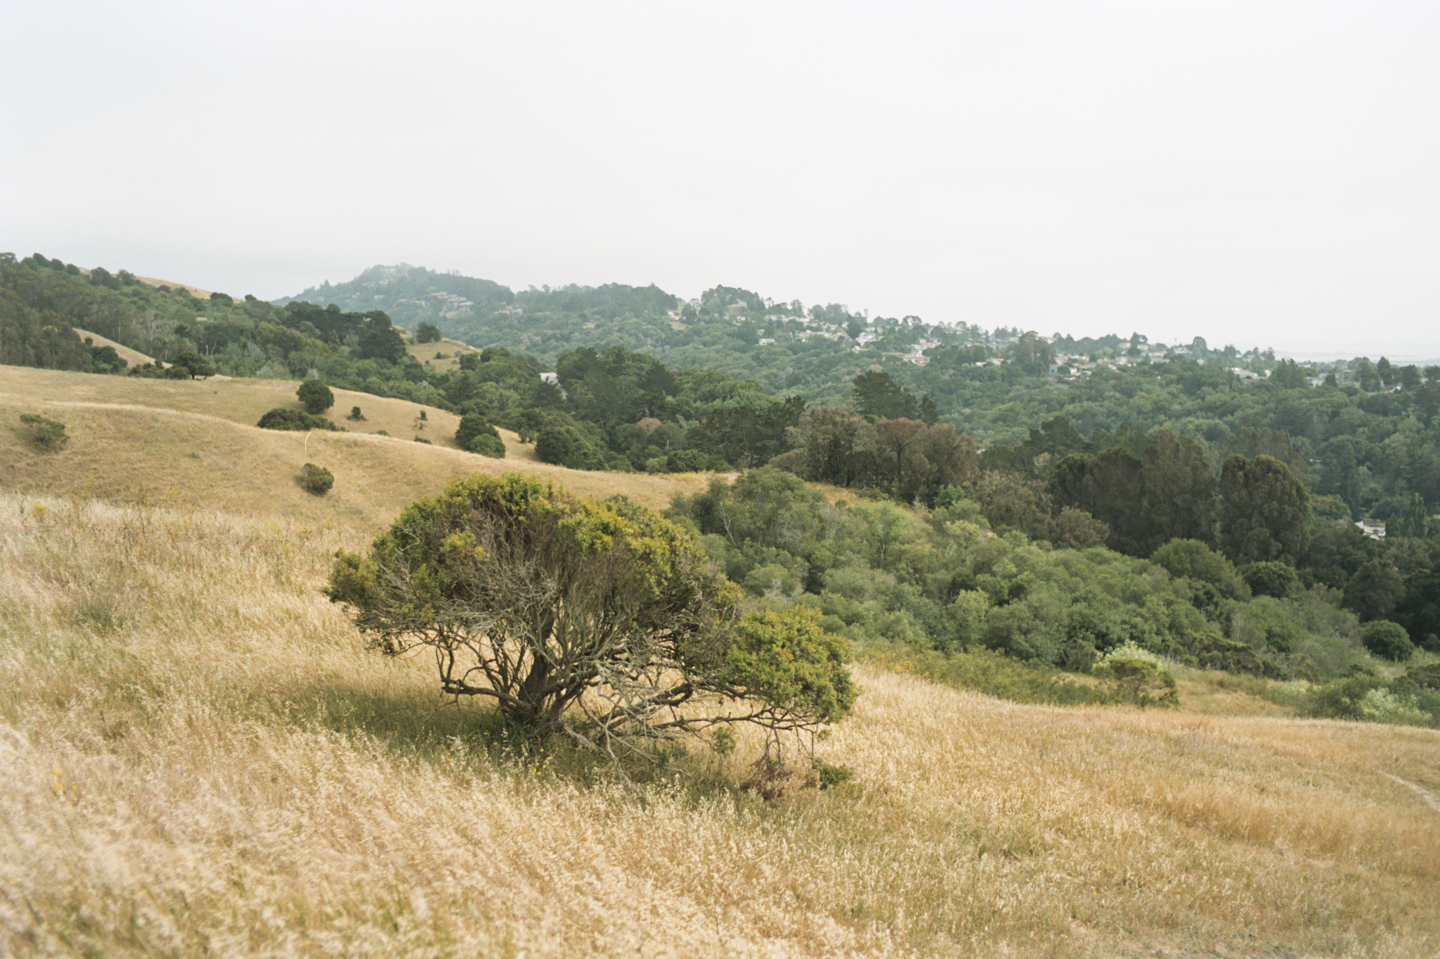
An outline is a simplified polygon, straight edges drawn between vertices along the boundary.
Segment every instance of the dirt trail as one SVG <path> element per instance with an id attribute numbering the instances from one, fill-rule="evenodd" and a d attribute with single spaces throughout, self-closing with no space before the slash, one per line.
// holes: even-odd
<path id="1" fill-rule="evenodd" d="M 1382 773 L 1388 778 L 1413 790 L 1429 805 L 1438 812 L 1440 812 L 1440 797 L 1426 789 L 1418 785 L 1388 773 Z"/>

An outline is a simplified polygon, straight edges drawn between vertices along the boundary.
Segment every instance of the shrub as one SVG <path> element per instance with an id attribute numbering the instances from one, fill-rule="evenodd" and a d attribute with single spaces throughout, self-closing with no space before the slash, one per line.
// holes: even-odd
<path id="1" fill-rule="evenodd" d="M 1400 624 L 1387 620 L 1374 620 L 1365 624 L 1361 630 L 1361 642 L 1372 654 L 1391 661 L 1402 662 L 1409 659 L 1415 653 L 1415 648 L 1406 630 Z"/>
<path id="2" fill-rule="evenodd" d="M 578 430 L 570 426 L 551 426 L 542 430 L 535 440 L 535 455 L 540 461 L 575 469 L 604 469 L 603 457 L 596 451 Z"/>
<path id="3" fill-rule="evenodd" d="M 441 332 L 438 327 L 427 322 L 422 322 L 417 326 L 415 338 L 417 343 L 421 344 L 435 342 L 439 341 L 442 337 Z"/>
<path id="4" fill-rule="evenodd" d="M 28 433 L 30 444 L 43 451 L 54 452 L 64 448 L 68 441 L 63 423 L 37 414 L 21 414 L 20 420 Z"/>
<path id="5" fill-rule="evenodd" d="M 334 394 L 327 386 L 317 379 L 306 379 L 297 390 L 297 397 L 307 411 L 312 414 L 319 414 L 332 407 L 334 402 Z"/>
<path id="6" fill-rule="evenodd" d="M 257 424 L 260 428 L 287 431 L 321 430 L 336 431 L 340 428 L 326 418 L 309 414 L 299 410 L 284 408 L 275 408 L 264 414 Z"/>
<path id="7" fill-rule="evenodd" d="M 330 470 L 312 463 L 305 463 L 302 469 L 302 474 L 299 481 L 301 486 L 309 492 L 318 496 L 326 494 L 334 487 L 334 476 Z"/>
<path id="8" fill-rule="evenodd" d="M 493 458 L 501 459 L 505 458 L 506 453 L 503 439 L 496 433 L 494 434 L 480 434 L 473 438 L 468 447 L 468 451 Z"/>
<path id="9" fill-rule="evenodd" d="M 179 353 L 174 359 L 173 364 L 166 372 L 167 378 L 204 378 L 215 375 L 217 371 L 213 362 L 193 351 L 187 350 Z"/>
<path id="10" fill-rule="evenodd" d="M 364 421 L 365 418 L 361 411 L 361 407 L 357 406 L 353 406 L 348 418 L 353 421 Z"/>
<path id="11" fill-rule="evenodd" d="M 1426 697 L 1430 705 L 1428 709 L 1421 703 L 1413 684 L 1408 691 L 1396 688 L 1407 684 L 1400 682 L 1389 684 L 1375 675 L 1359 674 L 1309 689 L 1301 698 L 1296 708 L 1300 715 L 1309 718 L 1326 718 L 1391 723 L 1436 726 L 1440 719 L 1435 709 L 1435 697 Z"/>
<path id="12" fill-rule="evenodd" d="M 1005 654 L 976 645 L 951 652 L 918 649 L 909 644 L 879 641 L 862 646 L 861 656 L 873 665 L 898 672 L 918 675 L 932 681 L 1014 702 L 1071 705 L 1109 702 L 1112 697 L 1106 690 L 1074 681 L 1052 666 L 1032 661 L 1021 661 Z"/>
<path id="13" fill-rule="evenodd" d="M 421 646 L 434 650 L 442 693 L 492 698 L 504 717 L 542 735 L 561 732 L 583 746 L 608 753 L 622 744 L 649 755 L 669 737 L 739 722 L 759 723 L 771 738 L 840 720 L 854 702 L 845 642 L 820 628 L 816 611 L 801 607 L 738 621 L 738 591 L 712 564 L 691 533 L 647 510 L 617 499 L 601 503 L 577 498 L 522 476 L 475 477 L 455 482 L 441 495 L 412 504 L 366 554 L 338 553 L 326 595 L 348 605 L 371 647 L 393 656 Z"/>
<path id="14" fill-rule="evenodd" d="M 1292 568 L 1278 561 L 1265 561 L 1248 564 L 1238 570 L 1255 597 L 1266 596 L 1281 599 L 1292 598 L 1304 592 L 1298 576 Z"/>
<path id="15" fill-rule="evenodd" d="M 495 458 L 504 458 L 505 452 L 503 441 L 494 426 L 487 422 L 484 417 L 470 412 L 461 417 L 455 436 L 456 443 L 459 448 Z"/>
<path id="16" fill-rule="evenodd" d="M 1113 684 L 1115 692 L 1120 700 L 1142 706 L 1156 705 L 1173 706 L 1178 702 L 1177 684 L 1168 670 L 1164 669 L 1159 656 L 1128 643 L 1109 652 L 1093 670 L 1094 675 Z"/>

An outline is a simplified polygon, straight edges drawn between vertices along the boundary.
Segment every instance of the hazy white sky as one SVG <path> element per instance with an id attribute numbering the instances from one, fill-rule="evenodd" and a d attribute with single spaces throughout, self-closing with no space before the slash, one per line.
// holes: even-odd
<path id="1" fill-rule="evenodd" d="M 1140 332 L 1164 342 L 1203 336 L 1211 345 L 1424 360 L 1440 356 L 1440 3 L 1226 0 L 750 3 L 596 2 L 485 3 L 136 0 L 121 2 L 9 3 L 0 32 L 0 247 L 271 299 L 397 261 L 525 285 L 650 281 L 686 298 L 722 282 L 785 301 L 838 302 L 877 314 L 1087 335 Z"/>

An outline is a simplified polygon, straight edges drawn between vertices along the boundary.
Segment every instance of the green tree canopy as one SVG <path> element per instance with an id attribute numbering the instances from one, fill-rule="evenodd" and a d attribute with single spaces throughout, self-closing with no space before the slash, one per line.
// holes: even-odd
<path id="1" fill-rule="evenodd" d="M 503 441 L 495 427 L 477 414 L 466 414 L 461 417 L 455 436 L 456 443 L 461 449 L 496 458 L 504 458 L 505 450 Z"/>
<path id="2" fill-rule="evenodd" d="M 304 380 L 297 391 L 297 398 L 310 414 L 319 414 L 332 407 L 334 403 L 334 394 L 324 383 L 316 379 Z"/>
<path id="3" fill-rule="evenodd" d="M 1307 551 L 1309 540 L 1309 493 L 1284 463 L 1270 456 L 1260 455 L 1250 459 L 1234 454 L 1223 464 L 1220 485 L 1220 546 L 1227 557 L 1240 566 L 1255 562 L 1277 560 L 1292 564 Z"/>
<path id="4" fill-rule="evenodd" d="M 854 700 L 843 642 L 824 633 L 807 610 L 740 622 L 737 592 L 685 529 L 626 501 L 586 501 L 522 476 L 457 480 L 442 495 L 414 503 L 372 546 L 368 554 L 338 553 L 328 590 L 330 600 L 347 604 L 372 647 L 392 656 L 420 646 L 434 651 L 443 693 L 491 698 L 506 716 L 541 733 L 562 732 L 584 745 L 612 751 L 621 743 L 641 750 L 656 737 L 738 722 L 760 723 L 772 736 L 787 730 L 809 730 L 842 717 Z"/>

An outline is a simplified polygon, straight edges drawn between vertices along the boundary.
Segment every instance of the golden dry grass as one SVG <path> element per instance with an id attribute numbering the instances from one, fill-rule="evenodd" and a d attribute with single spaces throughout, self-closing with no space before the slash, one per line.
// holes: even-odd
<path id="1" fill-rule="evenodd" d="M 75 328 L 74 331 L 84 340 L 89 340 L 97 347 L 109 346 L 115 350 L 117 355 L 131 366 L 137 366 L 152 363 L 154 359 L 139 351 L 103 336 L 83 329 Z"/>
<path id="2" fill-rule="evenodd" d="M 407 352 L 419 362 L 443 373 L 458 369 L 460 356 L 470 353 L 481 353 L 479 349 L 459 341 L 443 339 L 437 342 L 419 343 L 411 338 L 407 340 Z M 437 354 L 443 354 L 443 358 L 437 358 Z"/>
<path id="3" fill-rule="evenodd" d="M 209 299 L 213 291 L 207 290 L 187 284 L 150 277 L 135 277 L 139 281 L 154 287 L 167 287 L 173 290 L 185 289 L 198 300 L 205 301 Z M 90 271 L 82 268 L 82 273 L 88 276 Z"/>
<path id="4" fill-rule="evenodd" d="M 650 508 L 666 508 L 676 493 L 702 490 L 709 475 L 622 475 L 576 471 L 537 462 L 530 448 L 502 429 L 508 457 L 498 461 L 454 449 L 457 415 L 403 401 L 337 389 L 332 416 L 347 432 L 288 433 L 257 429 L 254 425 L 270 408 L 299 406 L 294 381 L 213 378 L 201 381 L 148 380 L 0 366 L 0 489 L 60 495 L 71 494 L 117 502 L 204 506 L 224 512 L 334 521 L 376 532 L 411 502 L 462 476 L 517 471 L 561 484 L 582 496 L 608 496 L 618 492 Z M 19 415 L 35 411 L 64 422 L 70 441 L 60 453 L 40 453 L 28 447 L 18 426 Z M 330 468 L 336 479 L 333 492 L 318 498 L 304 492 L 295 480 L 306 461 Z M 367 419 L 359 422 L 344 419 L 357 404 Z M 433 446 L 414 442 L 416 435 L 430 440 Z"/>
<path id="5" fill-rule="evenodd" d="M 482 709 L 440 709 L 431 666 L 422 658 L 393 661 L 366 652 L 341 611 L 318 596 L 334 548 L 361 546 L 364 536 L 343 526 L 0 494 L 0 955 L 193 955 L 804 956 L 897 955 L 1066 956 L 1433 956 L 1440 947 L 1440 814 L 1407 784 L 1440 791 L 1440 732 L 1419 729 L 1111 709 L 1070 710 L 1013 705 L 880 671 L 858 670 L 863 693 L 854 714 L 819 749 L 824 759 L 856 770 L 859 789 L 799 790 L 771 804 L 736 788 L 755 743 L 722 768 L 696 756 L 678 763 L 685 775 L 629 785 L 570 753 L 557 759 L 485 745 Z"/>
<path id="6" fill-rule="evenodd" d="M 854 714 L 819 748 L 823 759 L 855 769 L 859 789 L 801 790 L 771 804 L 737 788 L 758 745 L 749 740 L 725 766 L 696 756 L 637 786 L 572 753 L 553 758 L 485 743 L 498 728 L 479 707 L 441 708 L 428 662 L 367 654 L 343 613 L 317 595 L 335 548 L 359 549 L 407 503 L 468 472 L 524 468 L 588 496 L 622 492 L 655 507 L 709 479 L 592 475 L 363 434 L 278 434 L 251 426 L 267 408 L 294 403 L 295 383 L 141 381 L 0 367 L 0 681 L 0 955 L 606 955 L 1435 956 L 1440 943 L 1440 732 L 1238 715 L 1017 706 L 875 670 L 857 670 L 864 691 Z M 1187 708 L 1214 713 L 1263 711 L 1244 690 L 1198 674 L 1187 682 Z M 71 441 L 62 453 L 33 453 L 13 428 L 22 411 L 64 420 Z M 341 393 L 335 407 L 363 406 L 370 429 L 414 426 L 414 404 Z M 321 499 L 302 492 L 293 478 L 307 460 L 333 469 L 336 489 Z M 454 417 L 430 409 L 426 429 L 453 433 Z"/>

